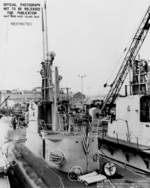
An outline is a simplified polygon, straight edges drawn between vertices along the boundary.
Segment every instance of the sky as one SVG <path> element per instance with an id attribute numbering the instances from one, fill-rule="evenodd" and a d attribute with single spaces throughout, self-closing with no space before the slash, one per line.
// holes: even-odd
<path id="1" fill-rule="evenodd" d="M 47 0 L 48 26 L 48 36 L 49 50 L 56 52 L 56 57 L 54 62 L 54 66 L 58 66 L 59 72 L 62 76 L 61 87 L 70 87 L 73 92 L 80 91 L 81 89 L 81 80 L 78 74 L 87 75 L 84 79 L 84 93 L 90 95 L 102 94 L 108 91 L 103 89 L 103 84 L 107 82 L 111 83 L 121 63 L 121 61 L 124 56 L 124 49 L 128 47 L 147 9 L 150 4 L 150 0 Z M 41 86 L 41 77 L 39 73 L 41 66 L 42 56 L 42 35 L 41 18 L 24 20 L 33 23 L 29 26 L 11 25 L 12 22 L 19 21 L 25 21 L 21 18 L 17 20 L 13 18 L 3 18 L 3 2 L 38 2 L 43 4 L 43 0 L 1 0 L 0 3 L 0 56 L 0 89 L 31 89 L 34 87 Z M 141 58 L 150 59 L 150 34 L 148 34 L 140 52 Z"/>

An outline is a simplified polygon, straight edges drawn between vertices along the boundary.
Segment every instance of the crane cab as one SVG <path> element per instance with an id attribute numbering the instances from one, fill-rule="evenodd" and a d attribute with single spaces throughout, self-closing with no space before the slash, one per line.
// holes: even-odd
<path id="1" fill-rule="evenodd" d="M 130 95 L 132 96 L 123 97 L 119 97 L 116 101 L 116 119 L 108 124 L 108 136 L 130 142 L 131 143 L 137 143 L 141 145 L 143 145 L 150 146 L 150 95 Z"/>

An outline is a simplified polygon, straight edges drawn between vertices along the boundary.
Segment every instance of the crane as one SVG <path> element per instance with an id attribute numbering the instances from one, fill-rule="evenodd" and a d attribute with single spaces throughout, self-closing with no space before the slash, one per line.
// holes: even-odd
<path id="1" fill-rule="evenodd" d="M 135 59 L 146 37 L 150 27 L 150 6 L 149 6 L 137 30 L 129 47 L 126 53 L 120 68 L 114 80 L 111 85 L 111 87 L 107 95 L 105 96 L 103 104 L 101 110 L 102 114 L 106 109 L 106 108 L 109 104 L 110 107 L 115 101 L 118 95 L 125 80 L 127 76 L 129 68 L 132 67 L 132 63 Z"/>
<path id="2" fill-rule="evenodd" d="M 0 107 L 7 101 L 10 96 L 8 96 L 0 103 Z"/>

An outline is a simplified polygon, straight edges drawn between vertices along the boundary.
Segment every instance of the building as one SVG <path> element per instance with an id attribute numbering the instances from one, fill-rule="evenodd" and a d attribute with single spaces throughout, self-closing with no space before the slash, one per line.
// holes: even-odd
<path id="1" fill-rule="evenodd" d="M 76 107 L 78 108 L 82 108 L 83 106 L 82 102 L 83 103 L 84 103 L 86 96 L 80 92 L 76 92 L 78 93 L 73 94 L 71 99 L 71 103 Z"/>
<path id="2" fill-rule="evenodd" d="M 15 90 L 17 89 L 11 90 L 4 90 L 0 91 L 0 103 L 3 103 L 3 107 L 4 106 L 12 107 L 14 104 L 19 103 L 27 103 L 32 101 L 37 102 L 41 100 L 41 89 L 40 87 L 36 87 L 31 90 Z M 4 100 L 7 99 L 6 101 Z"/>

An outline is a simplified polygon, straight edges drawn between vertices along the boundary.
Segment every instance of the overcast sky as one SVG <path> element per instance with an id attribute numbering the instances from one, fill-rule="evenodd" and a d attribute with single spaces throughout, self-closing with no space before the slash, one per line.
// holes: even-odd
<path id="1" fill-rule="evenodd" d="M 129 46 L 133 36 L 141 21 L 149 5 L 150 1 L 148 0 L 47 0 L 49 49 L 56 52 L 56 58 L 54 64 L 58 66 L 60 73 L 63 77 L 61 84 L 62 87 L 71 87 L 73 91 L 79 91 L 81 88 L 81 81 L 78 75 L 83 74 L 88 75 L 84 79 L 84 92 L 87 94 L 96 94 L 104 92 L 103 85 L 107 80 L 112 81 L 113 77 L 113 73 L 122 62 L 118 60 L 124 55 L 124 49 Z M 30 19 L 26 20 L 32 22 L 32 26 L 14 26 L 10 24 L 16 20 L 14 19 L 3 18 L 3 12 L 1 10 L 0 25 L 0 89 L 11 89 L 15 88 L 30 89 L 37 86 L 41 86 L 41 78 L 39 72 L 41 66 L 40 63 L 42 60 L 42 42 L 41 19 Z M 149 33 L 140 52 L 141 56 L 146 59 L 150 58 L 150 35 Z M 2 10 L 2 2 L 9 2 L 8 0 L 0 0 L 0 7 Z M 38 0 L 27 0 L 30 2 L 38 2 Z M 12 2 L 17 2 L 17 0 L 9 0 Z M 20 2 L 28 2 L 27 1 L 20 0 Z"/>

